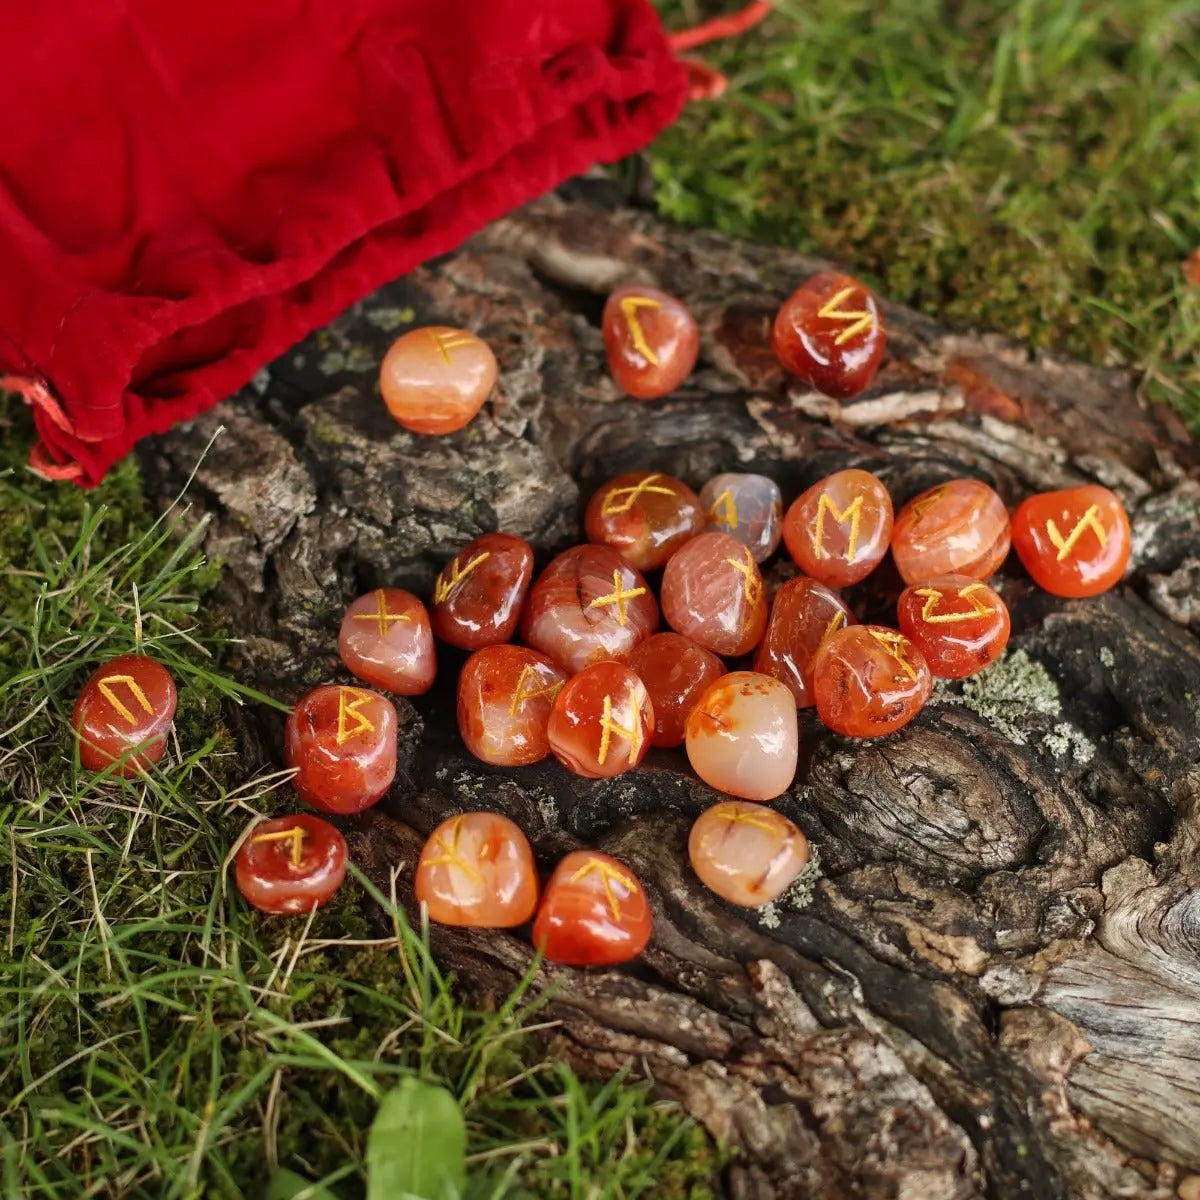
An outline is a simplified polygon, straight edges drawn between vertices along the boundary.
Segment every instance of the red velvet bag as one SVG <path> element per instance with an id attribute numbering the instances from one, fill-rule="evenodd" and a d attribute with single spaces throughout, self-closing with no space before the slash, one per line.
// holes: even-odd
<path id="1" fill-rule="evenodd" d="M 55 0 L 0 8 L 0 42 L 6 49 L 0 104 L 7 117 L 0 145 L 0 377 L 34 402 L 40 438 L 32 462 L 42 473 L 92 486 L 141 437 L 191 417 L 242 386 L 255 370 L 366 293 L 462 241 L 481 225 L 587 167 L 632 153 L 676 116 L 687 85 L 648 0 L 209 0 L 196 4 L 143 0 Z"/>

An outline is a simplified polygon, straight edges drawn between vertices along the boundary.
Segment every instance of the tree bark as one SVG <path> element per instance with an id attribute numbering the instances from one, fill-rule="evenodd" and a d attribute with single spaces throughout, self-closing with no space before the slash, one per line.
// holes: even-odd
<path id="1" fill-rule="evenodd" d="M 769 352 L 769 322 L 781 298 L 824 263 L 778 248 L 664 227 L 644 215 L 551 197 L 491 227 L 457 253 L 385 288 L 283 357 L 234 400 L 144 449 L 148 479 L 164 498 L 178 489 L 219 424 L 226 427 L 199 467 L 189 498 L 212 519 L 206 548 L 229 563 L 220 603 L 243 644 L 239 673 L 285 699 L 338 674 L 336 631 L 345 602 L 370 586 L 401 585 L 426 596 L 443 561 L 480 532 L 503 528 L 530 539 L 544 557 L 580 538 L 580 500 L 607 477 L 636 468 L 664 469 L 697 486 L 723 469 L 759 470 L 779 480 L 787 499 L 832 470 L 859 465 L 882 475 L 898 504 L 944 478 L 982 477 L 1012 505 L 1030 492 L 1096 479 L 1120 493 L 1132 515 L 1135 554 L 1128 581 L 1099 599 L 1066 602 L 1041 593 L 1011 564 L 998 584 L 1014 616 L 1010 654 L 977 681 L 939 687 L 934 702 L 903 732 L 874 742 L 838 738 L 802 712 L 802 771 L 779 805 L 819 847 L 822 877 L 764 913 L 733 909 L 702 889 L 686 865 L 687 827 L 716 795 L 692 776 L 681 753 L 657 751 L 639 771 L 610 781 L 583 781 L 551 762 L 519 771 L 490 770 L 467 755 L 455 734 L 454 679 L 461 659 L 447 651 L 436 691 L 412 704 L 400 700 L 403 769 L 388 799 L 356 823 L 352 853 L 382 883 L 401 867 L 401 894 L 424 834 L 454 809 L 497 808 L 527 830 L 543 868 L 580 843 L 605 848 L 634 867 L 654 902 L 655 939 L 639 963 L 601 972 L 543 968 L 559 1052 L 585 1071 L 607 1073 L 630 1060 L 738 1153 L 725 1182 L 733 1198 L 1200 1197 L 1200 449 L 1174 416 L 1141 405 L 1130 376 L 1032 353 L 998 337 L 953 330 L 887 303 L 888 360 L 865 398 L 839 405 L 785 380 Z M 396 427 L 376 395 L 378 360 L 401 328 L 431 322 L 466 325 L 494 345 L 503 371 L 495 400 L 465 432 L 419 439 Z M 699 369 L 671 399 L 647 405 L 620 397 L 606 370 L 598 319 L 607 289 L 635 277 L 685 298 L 705 331 Z M 526 937 L 434 929 L 434 951 L 468 988 L 505 994 L 531 961 Z M 892 623 L 898 580 L 884 569 L 850 594 L 859 616 Z M 248 762 L 277 760 L 280 723 L 273 713 L 241 718 Z"/>

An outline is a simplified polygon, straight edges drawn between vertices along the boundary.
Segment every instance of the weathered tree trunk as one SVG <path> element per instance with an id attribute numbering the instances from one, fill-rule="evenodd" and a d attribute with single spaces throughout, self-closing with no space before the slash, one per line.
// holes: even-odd
<path id="1" fill-rule="evenodd" d="M 545 555 L 579 538 L 579 497 L 616 472 L 653 466 L 698 484 L 723 469 L 769 472 L 789 498 L 830 470 L 857 464 L 881 474 L 899 504 L 935 481 L 966 474 L 991 481 L 1011 504 L 1029 492 L 1094 478 L 1118 490 L 1133 515 L 1135 565 L 1129 582 L 1096 600 L 1057 601 L 1010 566 L 1000 585 L 1013 613 L 1013 653 L 976 682 L 939 689 L 937 701 L 900 734 L 870 743 L 837 738 L 802 713 L 805 754 L 797 784 L 778 804 L 818 845 L 824 870 L 806 907 L 795 901 L 758 914 L 730 908 L 700 888 L 685 863 L 688 823 L 715 798 L 675 753 L 658 752 L 634 775 L 591 783 L 550 765 L 493 772 L 464 753 L 454 730 L 452 654 L 434 694 L 402 709 L 404 770 L 389 799 L 362 820 L 353 852 L 377 878 L 414 859 L 422 836 L 454 807 L 502 809 L 529 833 L 544 867 L 579 842 L 603 847 L 631 863 L 652 894 L 657 932 L 644 958 L 626 971 L 545 970 L 563 1054 L 601 1074 L 630 1059 L 740 1154 L 727 1179 L 733 1197 L 1141 1197 L 1200 1196 L 1200 842 L 1200 450 L 1172 417 L 1140 406 L 1129 376 L 1035 355 L 996 337 L 951 332 L 907 310 L 888 306 L 889 359 L 868 397 L 843 407 L 785 383 L 766 346 L 769 320 L 779 299 L 822 263 L 783 250 L 662 227 L 646 217 L 551 198 L 492 227 L 454 256 L 387 287 L 271 367 L 244 395 L 146 450 L 148 473 L 165 497 L 189 472 L 218 423 L 228 426 L 202 464 L 190 495 L 214 519 L 207 547 L 231 566 L 222 599 L 244 643 L 243 675 L 287 698 L 335 673 L 339 610 L 358 591 L 387 583 L 427 593 L 440 564 L 467 539 L 498 527 L 528 537 Z M 439 321 L 474 328 L 497 349 L 502 387 L 488 411 L 460 435 L 418 440 L 393 424 L 376 395 L 377 361 L 401 325 Z M 705 330 L 700 369 L 673 399 L 648 406 L 619 397 L 606 372 L 598 320 L 605 290 L 632 276 L 655 281 L 691 304 Z M 468 987 L 505 992 L 527 967 L 531 948 L 521 937 L 435 929 L 435 951 Z M 882 573 L 852 594 L 858 615 L 889 619 L 897 582 Z M 278 725 L 270 714 L 246 724 L 247 756 L 277 754 Z"/>

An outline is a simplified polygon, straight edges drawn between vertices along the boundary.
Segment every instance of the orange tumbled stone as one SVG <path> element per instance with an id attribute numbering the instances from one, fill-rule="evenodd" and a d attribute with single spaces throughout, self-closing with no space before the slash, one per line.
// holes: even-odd
<path id="1" fill-rule="evenodd" d="M 79 742 L 80 763 L 86 770 L 99 771 L 111 767 L 113 776 L 131 777 L 163 757 L 176 708 L 177 691 L 170 673 L 158 662 L 142 655 L 130 654 L 114 658 L 95 671 L 82 688 L 73 710 L 72 725 Z"/>
<path id="2" fill-rule="evenodd" d="M 725 675 L 708 686 L 690 713 L 686 725 L 686 749 L 692 767 L 704 782 L 719 790 L 749 800 L 770 800 L 784 793 L 795 779 L 798 757 L 798 730 L 796 705 L 789 689 L 773 677 L 755 672 L 740 671 Z"/>
<path id="3" fill-rule="evenodd" d="M 348 607 L 339 631 L 338 648 L 341 660 L 350 672 L 363 681 L 400 695 L 421 695 L 430 689 L 436 676 L 436 653 L 429 616 L 424 604 L 414 595 L 402 589 L 383 587 L 360 597 Z"/>
<path id="4" fill-rule="evenodd" d="M 783 521 L 783 538 L 794 561 L 807 575 L 831 587 L 844 587 L 861 581 L 877 566 L 887 552 L 893 529 L 893 510 L 890 496 L 882 481 L 865 470 L 849 469 L 832 474 L 804 492 L 788 509 Z"/>
<path id="5" fill-rule="evenodd" d="M 781 307 L 773 327 L 773 344 L 777 357 L 786 368 L 816 390 L 839 399 L 850 399 L 866 388 L 874 377 L 884 354 L 886 338 L 877 301 L 869 289 L 853 277 L 826 270 L 808 279 Z"/>
<path id="6" fill-rule="evenodd" d="M 795 880 L 809 860 L 809 841 L 795 824 L 774 809 L 743 801 L 724 801 L 706 810 L 693 824 L 688 841 L 689 858 L 693 871 L 706 887 L 732 904 L 753 908 L 762 906 L 779 897 Z"/>
<path id="7" fill-rule="evenodd" d="M 785 582 L 774 595 L 766 632 L 755 653 L 754 670 L 776 678 L 790 689 L 798 708 L 815 704 L 812 692 L 812 670 L 817 650 L 825 638 L 842 627 L 857 623 L 853 613 L 836 592 L 815 580 L 801 577 Z"/>
<path id="8" fill-rule="evenodd" d="M 509 641 L 515 633 L 532 576 L 534 561 L 533 550 L 526 541 L 510 533 L 498 532 L 482 535 L 460 550 L 443 569 L 435 581 L 431 610 L 432 628 L 438 638 L 461 649 L 472 650 Z"/>
<path id="9" fill-rule="evenodd" d="M 610 546 L 584 545 L 567 550 L 550 563 L 530 591 L 521 620 L 521 639 L 573 674 L 603 660 L 626 661 L 635 646 L 654 631 L 658 623 L 658 606 L 644 578 Z"/>
<path id="10" fill-rule="evenodd" d="M 934 676 L 946 678 L 964 678 L 981 670 L 1000 656 L 1007 644 L 1010 631 L 1010 619 L 1007 607 L 999 595 L 985 583 L 960 575 L 938 577 L 922 584 L 908 587 L 897 602 L 900 629 L 920 651 Z"/>
<path id="11" fill-rule="evenodd" d="M 346 873 L 347 847 L 343 835 L 324 819 L 310 814 L 298 814 L 257 824 L 235 857 L 235 879 L 239 892 L 247 902 L 264 912 L 286 915 L 308 912 L 330 899 L 342 884 Z"/>
<path id="12" fill-rule="evenodd" d="M 370 690 L 344 685 L 322 685 L 302 696 L 288 717 L 285 730 L 285 765 L 298 769 L 293 781 L 299 796 L 311 806 L 327 813 L 356 814 L 376 803 L 387 791 L 395 777 L 397 762 L 397 713 L 389 699 Z"/>
<path id="13" fill-rule="evenodd" d="M 616 859 L 596 851 L 574 851 L 563 858 L 548 881 L 532 930 L 532 942 L 548 961 L 573 966 L 604 966 L 625 962 L 637 956 L 648 944 L 652 928 L 651 913 L 644 889 L 631 870 Z"/>
<path id="14" fill-rule="evenodd" d="M 695 320 L 683 302 L 657 289 L 629 285 L 618 288 L 609 297 L 602 316 L 602 329 L 610 370 L 617 385 L 629 395 L 642 400 L 661 398 L 674 390 L 687 378 L 695 364 L 699 350 L 699 331 Z"/>
<path id="15" fill-rule="evenodd" d="M 675 551 L 704 527 L 704 515 L 697 495 L 680 480 L 657 472 L 634 472 L 615 477 L 596 491 L 588 505 L 584 520 L 588 541 L 614 547 L 631 566 L 643 571 L 663 566 Z"/>
<path id="16" fill-rule="evenodd" d="M 544 655 L 524 647 L 501 645 L 488 647 L 474 653 L 463 667 L 458 681 L 457 717 L 460 733 L 469 751 L 478 758 L 493 765 L 511 767 L 537 763 L 549 753 L 548 724 L 554 700 L 569 676 Z"/>
<path id="17" fill-rule="evenodd" d="M 942 575 L 957 574 L 980 580 L 988 579 L 1003 562 L 1010 548 L 1010 517 L 999 495 L 985 483 L 971 479 L 958 479 L 931 488 L 908 503 L 897 516 L 892 533 L 892 552 L 899 572 L 906 584 L 916 584 Z"/>
<path id="18" fill-rule="evenodd" d="M 419 434 L 445 434 L 461 429 L 475 417 L 496 384 L 498 369 L 496 359 L 490 347 L 473 333 L 447 326 L 430 326 L 412 330 L 395 341 L 384 357 L 380 374 L 381 395 L 390 413 L 404 428 Z"/>
<path id="19" fill-rule="evenodd" d="M 1131 531 L 1128 517 L 1119 498 L 1108 489 L 1094 484 L 1030 496 L 1017 509 L 1013 517 L 1013 541 L 1020 560 L 1036 583 L 1050 593 L 1067 598 L 1099 595 L 1116 584 L 1124 574 L 1131 552 Z"/>
<path id="20" fill-rule="evenodd" d="M 650 744 L 667 748 L 684 742 L 686 719 L 706 686 L 725 673 L 725 666 L 717 656 L 679 633 L 665 632 L 654 635 L 634 649 L 628 664 L 643 682 L 652 703 L 655 722 Z"/>
<path id="21" fill-rule="evenodd" d="M 653 707 L 644 684 L 628 666 L 614 662 L 602 662 L 584 670 L 569 680 L 555 698 L 548 725 L 548 737 L 551 751 L 570 770 L 589 778 L 609 777 L 621 774 L 638 766 L 649 747 L 654 725 Z"/>
<path id="22" fill-rule="evenodd" d="M 761 638 L 766 625 L 767 605 L 761 572 L 749 549 L 729 534 L 711 531 L 697 535 L 672 556 L 665 569 L 660 592 L 664 616 L 671 627 L 717 655 L 734 656 L 750 652 Z"/>
<path id="23" fill-rule="evenodd" d="M 831 730 L 848 736 L 877 737 L 896 731 L 913 719 L 925 704 L 932 690 L 932 674 L 921 652 L 901 633 L 878 626 L 860 625 L 841 629 L 824 640 L 813 666 L 813 692 L 819 717 Z"/>
<path id="24" fill-rule="evenodd" d="M 530 846 L 518 825 L 502 815 L 485 811 L 456 815 L 441 823 L 433 832 L 420 853 L 415 875 L 415 895 L 418 902 L 426 906 L 431 920 L 444 925 L 495 928 L 506 928 L 523 924 L 532 917 L 538 902 L 537 872 Z"/>

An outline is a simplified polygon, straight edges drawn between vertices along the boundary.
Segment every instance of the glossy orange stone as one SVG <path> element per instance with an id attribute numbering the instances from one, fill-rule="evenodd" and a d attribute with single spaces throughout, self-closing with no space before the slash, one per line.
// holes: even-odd
<path id="1" fill-rule="evenodd" d="M 458 728 L 469 751 L 478 758 L 493 765 L 509 767 L 527 765 L 540 761 L 549 753 L 548 724 L 553 702 L 569 676 L 546 656 L 525 647 L 502 645 L 477 650 L 466 662 L 459 677 L 457 699 Z"/>
<path id="2" fill-rule="evenodd" d="M 781 493 L 777 483 L 765 476 L 756 474 L 724 473 L 710 480 L 700 492 L 700 502 L 709 528 L 730 534 L 749 548 L 756 562 L 761 564 L 775 552 L 780 542 L 783 513 Z"/>
<path id="3" fill-rule="evenodd" d="M 436 653 L 429 615 L 423 603 L 410 592 L 395 588 L 382 588 L 359 597 L 348 607 L 339 631 L 338 646 L 340 658 L 349 671 L 363 681 L 400 695 L 420 695 L 428 691 L 436 676 Z"/>
<path id="4" fill-rule="evenodd" d="M 548 726 L 548 735 L 551 751 L 569 770 L 589 778 L 611 777 L 633 769 L 640 763 L 649 747 L 655 720 L 652 702 L 642 681 L 628 666 L 614 662 L 602 662 L 584 670 L 570 679 L 555 698 Z"/>
<path id="5" fill-rule="evenodd" d="M 382 397 L 393 418 L 403 427 L 418 434 L 445 434 L 461 429 L 473 419 L 494 388 L 499 368 L 491 348 L 473 333 L 453 327 L 431 326 L 412 330 L 395 341 L 381 364 L 380 387 Z"/>
<path id="6" fill-rule="evenodd" d="M 657 289 L 629 285 L 618 288 L 609 297 L 602 316 L 602 331 L 611 373 L 618 386 L 629 395 L 642 400 L 661 398 L 674 390 L 691 374 L 699 352 L 699 331 L 695 320 L 683 302 Z"/>
<path id="7" fill-rule="evenodd" d="M 819 717 L 833 731 L 853 737 L 877 737 L 896 731 L 913 719 L 930 697 L 933 676 L 920 650 L 900 632 L 869 624 L 846 627 L 828 636 L 818 651 L 813 668 L 813 692 Z"/>
<path id="8" fill-rule="evenodd" d="M 306 913 L 329 900 L 342 884 L 346 873 L 347 849 L 343 834 L 322 818 L 308 814 L 297 814 L 257 824 L 235 856 L 235 879 L 239 892 L 248 903 L 265 912 L 276 914 Z"/>
<path id="9" fill-rule="evenodd" d="M 708 809 L 693 823 L 688 842 L 689 859 L 693 870 L 702 883 L 717 895 L 735 905 L 756 908 L 778 898 L 795 880 L 809 860 L 809 843 L 802 831 L 782 814 L 766 806 L 742 801 L 725 801 Z"/>
<path id="10" fill-rule="evenodd" d="M 345 685 L 322 685 L 302 696 L 288 717 L 285 729 L 285 765 L 298 769 L 293 781 L 299 795 L 307 804 L 322 811 L 340 814 L 357 814 L 377 802 L 388 790 L 394 778 L 397 764 L 397 713 L 390 701 L 374 691 Z"/>
<path id="11" fill-rule="evenodd" d="M 498 532 L 482 535 L 457 553 L 443 569 L 435 582 L 431 608 L 432 631 L 442 640 L 461 649 L 473 650 L 510 641 L 517 628 L 522 606 L 532 578 L 534 559 L 533 550 L 526 541 L 512 534 Z"/>
<path id="12" fill-rule="evenodd" d="M 521 639 L 573 674 L 604 660 L 626 661 L 635 646 L 654 631 L 658 623 L 658 606 L 642 574 L 628 565 L 617 551 L 608 546 L 584 545 L 567 550 L 550 563 L 530 591 L 521 619 Z"/>
<path id="13" fill-rule="evenodd" d="M 892 552 L 897 567 L 906 584 L 916 584 L 942 575 L 957 574 L 985 581 L 1000 567 L 1009 551 L 1011 538 L 1009 515 L 999 495 L 985 483 L 971 479 L 958 479 L 931 488 L 908 503 L 897 516 L 892 533 Z"/>
<path id="14" fill-rule="evenodd" d="M 749 549 L 729 534 L 709 530 L 693 538 L 672 557 L 664 571 L 661 594 L 664 617 L 672 628 L 718 655 L 734 656 L 750 652 L 761 638 L 766 625 L 767 605 L 761 572 Z"/>
<path id="15" fill-rule="evenodd" d="M 99 771 L 112 767 L 111 775 L 131 777 L 163 757 L 178 698 L 171 674 L 161 664 L 145 656 L 130 654 L 114 658 L 95 671 L 82 688 L 73 710 L 72 725 L 78 739 L 80 763 L 86 770 Z"/>
<path id="16" fill-rule="evenodd" d="M 654 728 L 650 744 L 661 747 L 677 746 L 684 742 L 686 718 L 707 686 L 727 671 L 719 658 L 693 641 L 677 633 L 665 632 L 654 635 L 636 647 L 630 658 L 629 665 L 646 687 L 654 711 Z"/>
<path id="17" fill-rule="evenodd" d="M 877 300 L 868 288 L 853 277 L 828 270 L 809 278 L 780 308 L 772 331 L 775 354 L 786 368 L 810 386 L 824 394 L 839 399 L 850 399 L 865 389 L 874 378 L 884 354 L 886 338 Z"/>
<path id="18" fill-rule="evenodd" d="M 1123 577 L 1131 552 L 1131 529 L 1122 501 L 1108 489 L 1094 484 L 1030 496 L 1017 509 L 1013 517 L 1013 541 L 1022 564 L 1040 587 L 1060 597 L 1083 597 L 1097 595 L 1111 588 Z"/>
<path id="19" fill-rule="evenodd" d="M 785 582 L 775 593 L 766 632 L 755 653 L 754 670 L 772 676 L 789 688 L 798 708 L 809 707 L 815 703 L 812 692 L 812 671 L 816 653 L 825 637 L 845 626 L 858 623 L 850 609 L 836 592 L 815 580 L 801 577 Z"/>
<path id="20" fill-rule="evenodd" d="M 938 577 L 920 585 L 907 587 L 898 601 L 899 628 L 921 652 L 934 676 L 946 678 L 964 678 L 981 670 L 1000 656 L 1007 644 L 1010 631 L 1010 619 L 1007 607 L 999 595 L 985 583 L 960 575 Z"/>
<path id="21" fill-rule="evenodd" d="M 418 902 L 427 906 L 430 920 L 446 925 L 494 928 L 507 928 L 523 924 L 533 916 L 539 896 L 536 867 L 528 841 L 518 826 L 502 815 L 485 811 L 456 815 L 439 824 L 422 849 L 415 873 L 415 895 Z"/>
<path id="22" fill-rule="evenodd" d="M 887 553 L 893 530 L 893 510 L 890 496 L 882 481 L 868 472 L 850 469 L 832 474 L 804 492 L 788 509 L 783 521 L 783 537 L 794 562 L 809 576 L 831 587 L 845 587 L 860 581 L 870 574 Z"/>
<path id="23" fill-rule="evenodd" d="M 635 472 L 616 477 L 601 487 L 588 504 L 584 520 L 587 537 L 591 542 L 608 545 L 616 549 L 631 566 L 643 571 L 662 567 L 675 551 L 704 527 L 704 515 L 697 495 L 680 480 L 657 472 Z"/>
<path id="24" fill-rule="evenodd" d="M 616 859 L 596 851 L 574 851 L 563 858 L 549 879 L 532 929 L 532 942 L 548 961 L 573 966 L 604 966 L 625 962 L 637 956 L 649 942 L 652 924 L 649 905 L 643 887 L 630 869 Z"/>

